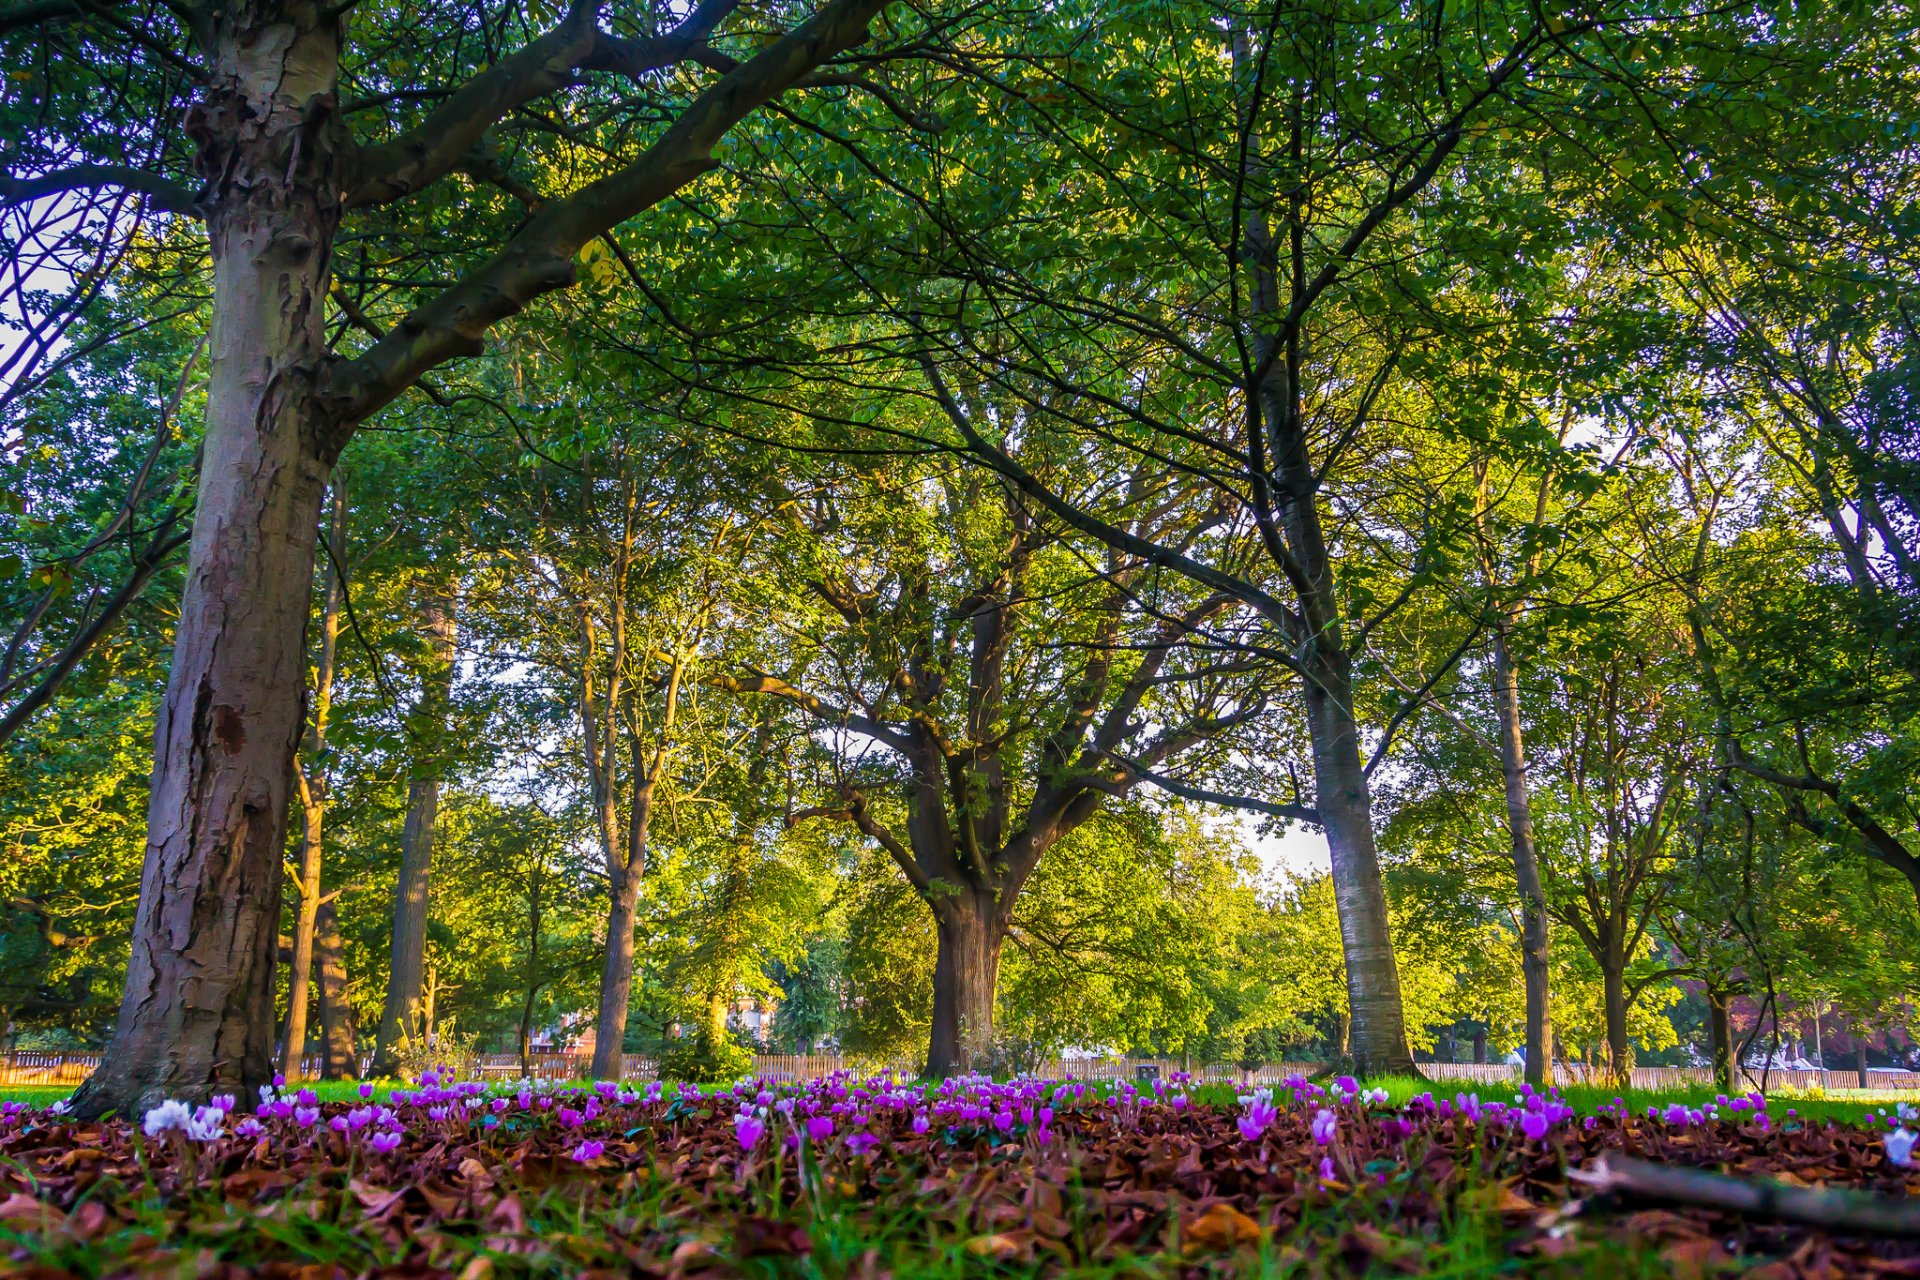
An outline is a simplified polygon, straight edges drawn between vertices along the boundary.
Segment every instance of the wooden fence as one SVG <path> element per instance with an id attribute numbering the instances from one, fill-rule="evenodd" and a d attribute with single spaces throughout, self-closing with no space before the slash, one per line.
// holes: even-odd
<path id="1" fill-rule="evenodd" d="M 1052 1078 L 1103 1081 L 1185 1078 L 1242 1087 L 1276 1084 L 1292 1075 L 1312 1076 L 1325 1068 L 1315 1062 L 1282 1062 L 1247 1071 L 1232 1065 L 1188 1066 L 1171 1059 L 1056 1059 L 1035 1064 L 1033 1074 Z M 883 1063 L 831 1054 L 764 1055 L 754 1058 L 754 1077 L 789 1082 L 817 1079 L 845 1070 L 868 1076 L 889 1071 L 910 1079 L 918 1070 L 912 1062 Z M 0 1055 L 0 1085 L 78 1086 L 98 1064 L 100 1055 L 22 1051 Z M 1855 1071 L 1748 1070 L 1743 1088 L 1800 1091 L 1816 1088 L 1842 1093 L 1860 1087 Z M 1520 1067 L 1503 1064 L 1422 1063 L 1418 1069 L 1437 1084 L 1457 1083 L 1493 1087 L 1514 1086 L 1523 1077 Z M 1632 1070 L 1632 1087 L 1651 1090 L 1712 1085 L 1711 1071 L 1703 1068 L 1643 1067 Z M 518 1053 L 478 1054 L 454 1065 L 461 1076 L 495 1081 L 520 1079 L 527 1075 Z M 533 1077 L 547 1081 L 586 1079 L 591 1059 L 585 1054 L 543 1052 L 532 1055 Z M 1868 1089 L 1873 1092 L 1920 1092 L 1920 1072 L 1870 1071 Z M 623 1057 L 622 1079 L 646 1083 L 658 1079 L 658 1064 L 652 1057 L 630 1054 Z M 1556 1085 L 1599 1083 L 1581 1063 L 1555 1063 Z M 318 1073 L 320 1061 L 310 1058 L 305 1065 L 309 1077 Z M 364 1074 L 370 1064 L 363 1059 L 359 1067 Z"/>

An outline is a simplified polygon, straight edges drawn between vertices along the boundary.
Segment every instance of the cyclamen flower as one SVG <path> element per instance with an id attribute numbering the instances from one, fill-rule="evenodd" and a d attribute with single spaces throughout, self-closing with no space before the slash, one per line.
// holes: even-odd
<path id="1" fill-rule="evenodd" d="M 1331 1109 L 1320 1108 L 1311 1123 L 1311 1135 L 1317 1145 L 1326 1146 L 1331 1145 L 1337 1130 L 1337 1117 Z"/>
<path id="2" fill-rule="evenodd" d="M 808 1137 L 816 1144 L 826 1141 L 832 1134 L 834 1130 L 834 1124 L 831 1118 L 819 1116 L 808 1118 L 805 1122 L 805 1129 Z"/>
<path id="3" fill-rule="evenodd" d="M 1371 1105 L 1385 1105 L 1389 1100 L 1389 1093 L 1383 1088 L 1376 1087 L 1365 1090 L 1360 1096 L 1362 1102 Z"/>
<path id="4" fill-rule="evenodd" d="M 69 1114 L 72 1109 L 70 1099 L 61 1099 L 49 1105 L 47 1110 L 50 1115 L 63 1116 Z"/>
<path id="5" fill-rule="evenodd" d="M 175 1128 L 184 1129 L 193 1117 L 192 1109 L 183 1101 L 167 1100 L 146 1112 L 142 1126 L 147 1137 L 156 1137 Z"/>
<path id="6" fill-rule="evenodd" d="M 368 1140 L 368 1145 L 372 1150 L 383 1154 L 390 1153 L 398 1147 L 402 1140 L 402 1135 L 399 1131 L 385 1130 L 373 1134 Z"/>
<path id="7" fill-rule="evenodd" d="M 606 1146 L 603 1141 L 583 1140 L 571 1151 L 571 1158 L 575 1161 L 581 1163 L 590 1162 L 601 1157 Z"/>
<path id="8" fill-rule="evenodd" d="M 219 1137 L 222 1133 L 227 1112 L 215 1106 L 206 1106 L 197 1110 L 182 1127 L 189 1139 L 198 1142 L 209 1142 Z"/>
<path id="9" fill-rule="evenodd" d="M 1887 1134 L 1883 1140 L 1889 1161 L 1897 1167 L 1909 1167 L 1913 1162 L 1913 1150 L 1920 1135 L 1908 1130 L 1903 1127 Z"/>
<path id="10" fill-rule="evenodd" d="M 857 1157 L 865 1155 L 880 1144 L 880 1138 L 864 1131 L 850 1135 L 846 1140 L 846 1144 L 850 1152 Z"/>
<path id="11" fill-rule="evenodd" d="M 264 1132 L 265 1126 L 257 1118 L 247 1117 L 235 1125 L 235 1132 L 237 1136 L 248 1138 L 255 1137 Z"/>
<path id="12" fill-rule="evenodd" d="M 1324 1181 L 1330 1182 L 1336 1180 L 1336 1173 L 1333 1161 L 1330 1157 L 1323 1157 L 1320 1163 L 1319 1172 L 1319 1177 Z"/>
<path id="13" fill-rule="evenodd" d="M 1237 1124 L 1243 1139 L 1249 1142 L 1258 1141 L 1279 1113 L 1267 1094 L 1261 1093 L 1253 1096 L 1249 1101 L 1247 1114 L 1238 1119 Z"/>
<path id="14" fill-rule="evenodd" d="M 915 1115 L 911 1123 L 912 1132 L 917 1136 L 923 1136 L 929 1132 L 931 1127 L 931 1121 L 925 1113 Z"/>
<path id="15" fill-rule="evenodd" d="M 1545 1112 L 1529 1111 L 1522 1116 L 1521 1125 L 1523 1133 L 1528 1140 L 1536 1142 L 1544 1140 L 1551 1127 L 1551 1123 Z"/>
<path id="16" fill-rule="evenodd" d="M 317 1106 L 296 1106 L 293 1112 L 293 1119 L 300 1128 L 310 1128 L 319 1120 L 320 1112 Z"/>
<path id="17" fill-rule="evenodd" d="M 749 1112 L 743 1111 L 736 1118 L 735 1122 L 736 1138 L 743 1151 L 752 1151 L 766 1131 L 766 1122 Z"/>
<path id="18" fill-rule="evenodd" d="M 363 1100 L 372 1098 L 374 1094 L 374 1085 L 371 1083 L 363 1083 L 358 1086 L 358 1094 Z"/>

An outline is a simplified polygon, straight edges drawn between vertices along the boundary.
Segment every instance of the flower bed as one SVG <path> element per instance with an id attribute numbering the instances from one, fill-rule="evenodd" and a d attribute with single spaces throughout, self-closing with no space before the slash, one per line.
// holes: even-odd
<path id="1" fill-rule="evenodd" d="M 1567 1175 L 1605 1153 L 1915 1197 L 1920 1191 L 1908 1127 L 1807 1124 L 1754 1096 L 1634 1113 L 1619 1105 L 1582 1115 L 1555 1097 L 1521 1093 L 1509 1101 L 1425 1094 L 1400 1107 L 1346 1079 L 1325 1087 L 1297 1079 L 1228 1104 L 1199 1101 L 1180 1079 L 1108 1088 L 1080 1082 L 959 1080 L 932 1087 L 841 1077 L 799 1085 L 746 1084 L 713 1093 L 673 1086 L 489 1086 L 429 1078 L 386 1099 L 324 1104 L 303 1091 L 266 1089 L 254 1106 L 166 1104 L 136 1123 L 83 1124 L 10 1103 L 0 1127 L 0 1221 L 12 1267 L 42 1275 L 243 1271 L 279 1275 L 697 1274 L 950 1274 L 987 1263 L 1018 1273 L 1092 1273 L 1129 1259 L 1157 1274 L 1203 1268 L 1402 1273 L 1490 1265 L 1546 1274 L 1663 1274 L 1680 1265 L 1704 1275 L 1718 1262 L 1769 1263 L 1775 1275 L 1920 1275 L 1920 1240 L 1862 1240 L 1715 1211 L 1583 1203 Z"/>

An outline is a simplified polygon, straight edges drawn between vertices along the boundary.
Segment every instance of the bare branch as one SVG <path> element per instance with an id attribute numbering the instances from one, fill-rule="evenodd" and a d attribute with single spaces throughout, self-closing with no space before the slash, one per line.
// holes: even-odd
<path id="1" fill-rule="evenodd" d="M 79 165 L 31 178 L 18 178 L 0 174 L 0 207 L 23 205 L 37 199 L 68 192 L 114 187 L 145 194 L 154 208 L 171 213 L 198 216 L 196 193 L 184 185 L 162 175 L 130 166 L 103 164 Z"/>

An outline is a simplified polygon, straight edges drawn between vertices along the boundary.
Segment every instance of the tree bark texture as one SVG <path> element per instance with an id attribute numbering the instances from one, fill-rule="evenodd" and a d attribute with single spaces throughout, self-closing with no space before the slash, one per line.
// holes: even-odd
<path id="1" fill-rule="evenodd" d="M 388 980 L 374 1058 L 374 1074 L 384 1077 L 396 1074 L 403 1048 L 427 1034 L 421 1016 L 430 898 L 430 873 L 446 747 L 447 719 L 457 645 L 455 596 L 451 582 L 431 587 L 421 605 L 421 622 L 426 641 L 427 668 L 422 675 L 422 693 L 410 717 L 411 762 L 407 807 L 402 830 L 400 867 L 395 890 Z"/>
<path id="2" fill-rule="evenodd" d="M 77 1114 L 139 1113 L 169 1098 L 203 1099 L 217 1090 L 247 1096 L 274 1073 L 274 972 L 289 782 L 302 722 L 305 652 L 317 523 L 335 445 L 316 392 L 327 365 L 323 307 L 340 198 L 333 91 L 338 59 L 338 19 L 305 5 L 221 10 L 210 82 L 187 122 L 200 146 L 213 268 L 211 357 L 202 461 L 189 564 L 167 688 L 157 719 L 146 850 L 124 996 L 103 1064 L 74 1097 Z"/>

